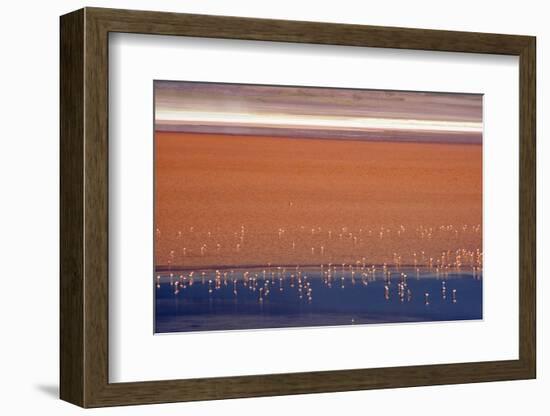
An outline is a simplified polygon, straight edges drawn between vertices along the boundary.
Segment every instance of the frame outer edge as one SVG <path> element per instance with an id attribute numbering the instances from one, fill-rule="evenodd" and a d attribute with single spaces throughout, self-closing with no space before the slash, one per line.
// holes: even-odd
<path id="1" fill-rule="evenodd" d="M 60 399 L 80 406 L 84 406 L 84 377 L 85 371 L 84 354 L 85 344 L 83 327 L 85 318 L 83 308 L 85 298 L 83 289 L 84 277 L 83 271 L 84 239 L 83 219 L 84 215 L 83 205 L 84 189 L 83 179 L 84 159 L 83 151 L 84 131 L 84 14 L 82 9 L 60 17 Z"/>
<path id="2" fill-rule="evenodd" d="M 219 15 L 212 15 L 118 9 L 95 7 L 87 7 L 86 12 L 89 17 L 104 23 L 106 30 L 116 32 L 197 37 L 261 41 L 283 42 L 385 48 L 492 54 L 519 55 L 532 36 L 512 35 L 491 33 L 369 25 L 358 24 L 287 20 Z"/>
<path id="3" fill-rule="evenodd" d="M 536 121 L 536 37 L 529 37 L 520 55 L 520 163 L 520 301 L 520 359 L 524 366 L 526 378 L 532 379 L 536 378 L 536 278 Z"/>

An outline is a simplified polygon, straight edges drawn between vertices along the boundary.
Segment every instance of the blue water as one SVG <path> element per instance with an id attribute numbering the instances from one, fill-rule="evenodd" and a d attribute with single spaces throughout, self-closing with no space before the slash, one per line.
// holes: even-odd
<path id="1" fill-rule="evenodd" d="M 471 320 L 482 319 L 482 277 L 468 272 L 454 272 L 443 276 L 424 271 L 417 279 L 412 269 L 404 282 L 397 272 L 389 280 L 382 278 L 352 278 L 350 273 L 344 274 L 344 280 L 337 273 L 329 284 L 319 271 L 307 271 L 307 279 L 290 278 L 288 273 L 283 280 L 263 276 L 260 271 L 256 269 L 256 279 L 245 286 L 242 278 L 218 278 L 217 285 L 213 270 L 207 273 L 203 279 L 197 272 L 191 286 L 188 278 L 183 280 L 165 275 L 155 280 L 155 333 L 201 331 L 324 326 L 383 323 Z M 242 276 L 242 271 L 234 270 L 235 276 Z M 301 283 L 302 291 L 298 291 Z"/>

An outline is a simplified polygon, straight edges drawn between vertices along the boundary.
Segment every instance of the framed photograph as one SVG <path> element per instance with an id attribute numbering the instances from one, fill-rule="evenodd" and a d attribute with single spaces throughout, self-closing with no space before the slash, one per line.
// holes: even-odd
<path id="1" fill-rule="evenodd" d="M 93 407 L 522 379 L 536 377 L 535 290 L 535 37 L 106 9 L 85 8 L 61 17 L 61 399 L 85 407 Z"/>

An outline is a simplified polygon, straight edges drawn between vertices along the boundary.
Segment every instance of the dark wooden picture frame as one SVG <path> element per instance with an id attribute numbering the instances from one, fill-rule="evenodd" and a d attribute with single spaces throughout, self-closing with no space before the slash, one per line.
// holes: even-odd
<path id="1" fill-rule="evenodd" d="M 91 8 L 86 8 L 62 16 L 60 22 L 60 83 L 61 187 L 60 298 L 60 395 L 62 399 L 83 407 L 92 407 L 342 391 L 536 378 L 536 282 L 535 269 L 536 259 L 535 106 L 536 42 L 534 37 L 524 36 L 337 24 Z M 297 373 L 125 383 L 109 383 L 108 374 L 108 89 L 108 35 L 112 32 L 339 45 L 509 55 L 519 56 L 520 71 L 519 90 L 520 221 L 519 286 L 519 360 L 514 360 Z"/>

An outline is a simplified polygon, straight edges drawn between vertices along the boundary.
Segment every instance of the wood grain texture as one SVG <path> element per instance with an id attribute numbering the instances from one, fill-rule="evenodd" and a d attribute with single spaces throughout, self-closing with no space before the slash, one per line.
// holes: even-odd
<path id="1" fill-rule="evenodd" d="M 83 379 L 85 371 L 82 353 L 84 346 L 84 321 L 83 306 L 84 302 L 83 273 L 84 238 L 83 219 L 84 213 L 82 208 L 84 192 L 83 176 L 84 168 L 83 148 L 84 116 L 83 112 L 84 100 L 84 12 L 80 10 L 61 19 L 60 28 L 60 146 L 60 398 L 79 405 L 84 405 Z"/>
<path id="2" fill-rule="evenodd" d="M 521 379 L 534 378 L 536 373 L 535 287 L 535 37 L 319 23 L 90 8 L 86 8 L 61 17 L 61 352 L 61 398 L 84 407 L 92 407 L 291 394 Z M 520 292 L 520 339 L 519 360 L 335 371 L 129 383 L 108 383 L 108 68 L 108 32 L 117 32 L 357 46 L 516 55 L 520 57 Z"/>
<path id="3" fill-rule="evenodd" d="M 532 378 L 536 378 L 536 41 L 533 37 L 528 45 L 523 49 L 520 55 L 520 101 L 519 105 L 520 125 L 520 141 L 519 145 L 520 159 L 520 177 L 519 186 L 520 202 L 519 223 L 520 241 L 519 248 L 520 252 L 519 265 L 519 335 L 520 339 L 519 352 L 520 359 L 528 370 Z"/>
<path id="4" fill-rule="evenodd" d="M 84 197 L 84 228 L 85 232 L 84 283 L 85 297 L 84 308 L 85 316 L 84 327 L 85 339 L 84 359 L 86 366 L 84 391 L 86 407 L 97 401 L 108 380 L 108 163 L 108 32 L 102 29 L 98 20 L 85 9 L 85 48 L 84 55 L 86 65 L 84 69 L 85 89 L 85 101 L 84 156 L 85 162 L 84 185 L 86 191 Z"/>

